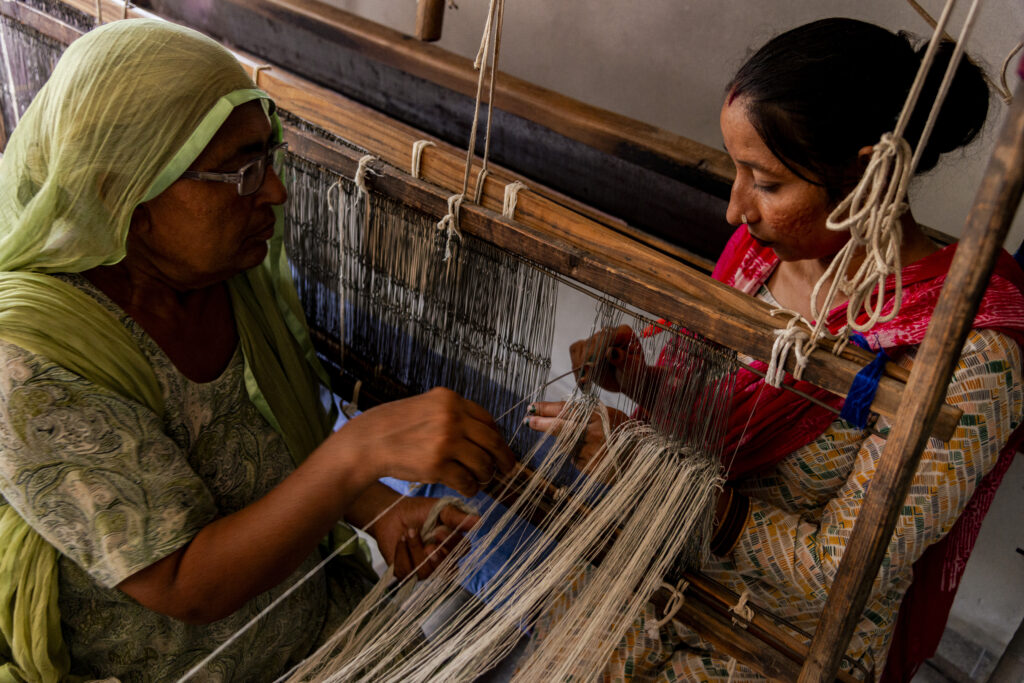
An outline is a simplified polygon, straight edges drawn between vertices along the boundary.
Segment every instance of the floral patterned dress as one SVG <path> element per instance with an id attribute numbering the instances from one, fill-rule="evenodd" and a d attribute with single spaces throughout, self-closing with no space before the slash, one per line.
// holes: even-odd
<path id="1" fill-rule="evenodd" d="M 174 680 L 183 674 L 244 625 L 320 559 L 315 552 L 283 584 L 252 599 L 233 614 L 210 625 L 190 625 L 146 609 L 116 588 L 121 581 L 186 545 L 209 522 L 239 510 L 264 495 L 291 472 L 294 466 L 284 443 L 248 399 L 244 382 L 242 353 L 237 351 L 220 377 L 202 384 L 185 379 L 147 333 L 82 276 L 61 276 L 96 299 L 126 326 L 151 362 L 162 389 L 166 413 L 161 417 L 146 407 L 88 381 L 53 362 L 7 343 L 0 343 L 0 493 L 60 554 L 59 602 L 65 640 L 69 645 L 74 673 L 132 681 Z M 337 583 L 320 575 L 307 583 L 224 652 L 195 681 L 270 681 L 307 654 L 323 632 L 355 604 L 365 588 L 359 577 Z"/>

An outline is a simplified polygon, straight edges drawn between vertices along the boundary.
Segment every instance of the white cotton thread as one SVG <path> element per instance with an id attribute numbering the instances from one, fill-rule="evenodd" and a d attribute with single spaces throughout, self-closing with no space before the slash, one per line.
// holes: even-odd
<path id="1" fill-rule="evenodd" d="M 676 587 L 666 582 L 662 582 L 661 588 L 670 592 L 670 597 L 665 607 L 664 613 L 661 619 L 656 622 L 653 628 L 655 634 L 651 636 L 654 640 L 658 631 L 663 627 L 672 621 L 685 602 L 685 592 L 689 586 L 689 582 L 683 578 Z"/>
<path id="2" fill-rule="evenodd" d="M 484 183 L 489 173 L 485 160 L 484 165 L 479 169 L 476 180 L 474 194 L 474 203 L 480 204 L 483 193 Z"/>
<path id="3" fill-rule="evenodd" d="M 377 160 L 377 157 L 367 154 L 360 158 L 356 172 L 353 181 L 363 196 L 368 195 L 368 190 L 366 184 L 366 178 L 367 174 L 380 175 L 379 173 L 371 168 L 370 164 Z"/>
<path id="4" fill-rule="evenodd" d="M 727 683 L 732 683 L 733 679 L 735 675 L 736 669 L 738 662 L 735 657 L 730 656 L 727 665 L 727 670 L 728 676 Z"/>
<path id="5" fill-rule="evenodd" d="M 517 180 L 505 185 L 504 192 L 502 216 L 510 220 L 514 220 L 519 194 L 522 190 L 529 190 L 528 186 L 522 182 Z"/>
<path id="6" fill-rule="evenodd" d="M 748 604 L 750 593 L 749 589 L 745 589 L 734 606 L 729 611 L 735 615 L 732 619 L 732 624 L 741 628 L 746 629 L 754 618 L 754 611 Z"/>
<path id="7" fill-rule="evenodd" d="M 448 213 L 436 224 L 437 230 L 446 233 L 445 255 L 443 260 L 448 261 L 451 257 L 453 252 L 452 247 L 453 239 L 461 242 L 462 238 L 459 226 L 459 215 L 464 195 L 460 193 L 450 196 L 447 201 L 448 205 Z"/>
<path id="8" fill-rule="evenodd" d="M 262 64 L 254 67 L 252 77 L 255 85 L 258 89 L 260 86 L 259 81 L 260 73 L 263 71 L 273 69 L 272 65 L 268 64 Z"/>
<path id="9" fill-rule="evenodd" d="M 791 315 L 790 320 L 785 328 L 774 330 L 775 338 L 768 367 L 765 372 L 765 382 L 776 389 L 781 387 L 786 374 L 785 365 L 790 353 L 795 355 L 793 376 L 799 381 L 807 364 L 809 351 L 807 347 L 810 337 L 804 318 L 794 311 L 780 307 L 770 311 L 772 316 L 783 315 Z"/>
<path id="10" fill-rule="evenodd" d="M 813 288 L 810 303 L 814 323 L 809 340 L 804 345 L 805 352 L 809 354 L 822 338 L 838 340 L 832 353 L 840 354 L 852 332 L 866 332 L 877 324 L 890 321 L 898 314 L 902 301 L 901 261 L 902 217 L 909 207 L 905 200 L 908 187 L 923 153 L 963 54 L 963 47 L 974 23 L 980 0 L 974 0 L 965 19 L 958 39 L 914 153 L 903 137 L 942 39 L 953 8 L 954 0 L 947 0 L 904 105 L 893 131 L 885 134 L 874 147 L 865 172 L 853 191 L 839 203 L 826 220 L 826 228 L 835 231 L 849 231 L 850 238 L 833 260 Z M 828 314 L 834 306 L 839 292 L 848 298 L 846 323 L 834 333 L 828 329 Z M 884 295 L 888 277 L 894 278 L 894 296 L 887 313 Z M 854 256 L 863 249 L 864 260 L 854 274 L 849 276 L 849 268 Z M 819 294 L 827 285 L 827 293 L 819 304 Z M 856 322 L 863 312 L 866 316 L 864 322 Z"/>
<path id="11" fill-rule="evenodd" d="M 294 592 L 322 569 L 333 559 L 340 554 L 360 537 L 354 535 L 336 548 L 321 561 L 251 619 L 181 677 L 177 683 L 184 683 L 200 672 L 211 662 L 233 644 L 254 625 L 277 607 Z M 399 496 L 395 501 L 383 510 L 362 529 L 370 528 L 407 496 Z"/>
<path id="12" fill-rule="evenodd" d="M 423 152 L 426 147 L 436 146 L 434 142 L 430 140 L 422 139 L 414 142 L 412 146 L 411 155 L 410 173 L 412 177 L 418 179 L 420 178 L 422 157 Z"/>

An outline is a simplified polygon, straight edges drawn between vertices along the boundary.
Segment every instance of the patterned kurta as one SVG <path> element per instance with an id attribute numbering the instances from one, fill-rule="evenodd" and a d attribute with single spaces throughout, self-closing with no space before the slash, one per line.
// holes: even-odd
<path id="1" fill-rule="evenodd" d="M 749 590 L 750 601 L 813 633 L 885 442 L 838 419 L 814 441 L 788 455 L 769 470 L 736 482 L 736 489 L 751 498 L 751 513 L 731 555 L 713 558 L 701 571 L 739 594 Z M 1000 451 L 1024 414 L 1021 353 L 1016 342 L 992 330 L 970 332 L 946 398 L 964 413 L 951 441 L 929 440 L 865 610 L 848 649 L 849 658 L 880 673 L 901 599 L 912 578 L 911 567 L 925 549 L 948 532 L 985 474 L 995 465 Z M 605 680 L 715 681 L 736 683 L 765 680 L 720 653 L 676 621 L 653 635 L 647 628 L 658 620 L 650 604 L 617 648 L 606 670 Z M 536 637 L 543 638 L 576 592 L 576 587 L 538 624 Z M 911 366 L 915 354 L 913 349 L 896 360 L 905 367 Z M 874 427 L 884 434 L 890 424 L 882 417 Z M 759 296 L 769 298 L 766 288 Z"/>
<path id="2" fill-rule="evenodd" d="M 318 561 L 315 553 L 288 580 L 248 602 L 231 616 L 207 626 L 189 625 L 144 608 L 115 587 L 126 578 L 186 545 L 205 524 L 243 508 L 266 493 L 294 469 L 287 447 L 246 396 L 241 351 L 237 351 L 222 375 L 209 383 L 195 383 L 184 377 L 146 333 L 83 277 L 67 275 L 67 280 L 92 295 L 127 327 L 152 364 L 164 395 L 165 415 L 161 418 L 144 406 L 90 382 L 52 362 L 10 344 L 0 343 L 0 493 L 32 526 L 61 552 L 59 600 L 64 636 L 70 648 L 73 672 L 136 681 L 175 680 L 240 628 Z M 309 582 L 260 622 L 194 680 L 268 681 L 308 653 L 324 626 L 355 603 L 363 588 L 356 578 L 346 587 L 328 586 L 322 575 Z"/>

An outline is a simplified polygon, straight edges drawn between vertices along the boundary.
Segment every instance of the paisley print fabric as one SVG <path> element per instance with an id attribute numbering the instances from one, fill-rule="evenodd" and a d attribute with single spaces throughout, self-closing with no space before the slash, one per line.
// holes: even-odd
<path id="1" fill-rule="evenodd" d="M 0 343 L 0 493 L 34 528 L 60 551 L 60 608 L 65 639 L 70 645 L 74 672 L 131 681 L 176 679 L 242 626 L 319 560 L 311 555 L 288 581 L 256 598 L 230 616 L 209 626 L 189 625 L 148 610 L 115 588 L 125 578 L 182 547 L 206 524 L 242 508 L 266 493 L 294 468 L 286 446 L 246 396 L 242 355 L 238 350 L 221 376 L 208 383 L 195 383 L 182 376 L 154 342 L 137 325 L 81 276 L 61 276 L 102 303 L 129 331 L 155 369 L 166 407 L 162 419 L 144 406 L 91 383 L 48 360 L 7 343 Z M 345 613 L 363 591 L 359 579 L 330 591 L 322 575 L 304 586 L 228 650 L 197 681 L 268 681 L 309 652 L 330 614 Z"/>

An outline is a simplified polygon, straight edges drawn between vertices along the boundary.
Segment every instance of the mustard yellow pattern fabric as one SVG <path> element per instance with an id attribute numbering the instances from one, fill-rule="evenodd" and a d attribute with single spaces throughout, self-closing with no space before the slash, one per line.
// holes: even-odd
<path id="1" fill-rule="evenodd" d="M 731 556 L 713 559 L 701 570 L 739 595 L 749 590 L 750 601 L 813 633 L 885 442 L 837 419 L 818 439 L 786 457 L 771 470 L 739 482 L 736 489 L 751 497 L 751 514 Z M 948 532 L 985 474 L 995 465 L 999 452 L 1024 415 L 1021 353 L 1016 343 L 995 331 L 971 331 L 947 394 L 947 401 L 965 412 L 950 442 L 929 441 L 868 603 L 847 654 L 866 669 L 881 670 L 902 596 L 911 582 L 911 567 L 927 547 Z M 606 681 L 695 681 L 744 683 L 765 679 L 722 655 L 677 621 L 659 631 L 650 629 L 658 620 L 650 605 L 617 648 L 606 669 Z M 543 638 L 577 590 L 572 585 L 560 603 L 539 622 L 535 638 Z M 910 368 L 915 354 L 912 350 L 898 360 Z M 891 427 L 883 417 L 875 427 L 884 433 Z"/>

